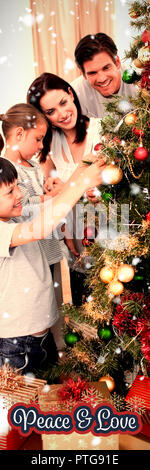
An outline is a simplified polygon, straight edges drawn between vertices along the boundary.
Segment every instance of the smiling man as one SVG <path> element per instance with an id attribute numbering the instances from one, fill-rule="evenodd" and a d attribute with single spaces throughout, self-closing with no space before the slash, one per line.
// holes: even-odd
<path id="1" fill-rule="evenodd" d="M 121 75 L 122 75 L 120 58 L 117 53 L 117 48 L 112 38 L 103 33 L 98 33 L 94 35 L 88 35 L 81 39 L 75 49 L 75 60 L 82 73 L 83 74 L 71 83 L 77 94 L 81 105 L 83 114 L 95 117 L 103 117 L 105 113 L 105 106 L 111 99 L 113 94 L 117 94 L 121 96 L 129 96 L 136 97 L 138 90 L 137 86 L 133 84 L 127 84 L 122 81 Z"/>

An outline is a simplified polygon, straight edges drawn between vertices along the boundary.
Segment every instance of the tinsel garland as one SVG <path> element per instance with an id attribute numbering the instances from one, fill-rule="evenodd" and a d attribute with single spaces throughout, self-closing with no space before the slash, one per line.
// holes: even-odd
<path id="1" fill-rule="evenodd" d="M 149 66 L 145 67 L 145 68 L 142 73 L 141 80 L 141 88 L 147 88 L 145 89 L 150 90 L 150 63 Z"/>
<path id="2" fill-rule="evenodd" d="M 127 294 L 123 296 L 120 303 L 117 307 L 113 319 L 113 326 L 117 328 L 121 336 L 124 333 L 128 330 L 129 336 L 134 337 L 138 336 L 141 344 L 141 351 L 144 356 L 146 360 L 150 361 L 150 301 L 149 297 L 141 293 L 135 293 L 131 294 Z M 136 305 L 138 312 L 136 315 Z"/>

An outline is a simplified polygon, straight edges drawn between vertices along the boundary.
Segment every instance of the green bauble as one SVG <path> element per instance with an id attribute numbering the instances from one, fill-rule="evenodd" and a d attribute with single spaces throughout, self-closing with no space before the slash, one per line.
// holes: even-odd
<path id="1" fill-rule="evenodd" d="M 134 278 L 134 280 L 143 280 L 144 278 L 144 276 L 140 275 L 135 275 Z"/>
<path id="2" fill-rule="evenodd" d="M 125 83 L 130 84 L 134 82 L 136 77 L 135 71 L 134 70 L 129 68 L 130 69 L 127 69 L 123 72 L 122 77 L 122 79 Z"/>
<path id="3" fill-rule="evenodd" d="M 113 332 L 110 326 L 105 325 L 105 326 L 99 328 L 98 331 L 98 335 L 100 339 L 105 341 L 106 342 L 110 341 L 112 339 L 113 333 Z"/>
<path id="4" fill-rule="evenodd" d="M 65 335 L 65 341 L 68 346 L 72 346 L 77 343 L 80 339 L 79 334 L 76 332 L 71 332 L 71 331 Z"/>
<path id="5" fill-rule="evenodd" d="M 109 201 L 113 196 L 113 194 L 109 192 L 104 193 L 106 192 L 102 192 L 102 199 L 105 201 Z"/>

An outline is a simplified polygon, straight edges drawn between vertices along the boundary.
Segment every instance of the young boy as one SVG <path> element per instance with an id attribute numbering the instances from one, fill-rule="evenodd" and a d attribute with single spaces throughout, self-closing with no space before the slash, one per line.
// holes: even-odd
<path id="1" fill-rule="evenodd" d="M 73 175 L 64 186 L 61 194 L 52 199 L 41 204 L 39 213 L 30 221 L 24 222 L 15 220 L 20 216 L 22 209 L 22 194 L 17 185 L 17 172 L 12 163 L 4 158 L 0 158 L 0 277 L 0 365 L 9 362 L 10 366 L 15 367 L 25 374 L 39 368 L 46 368 L 48 363 L 55 363 L 57 359 L 56 347 L 50 329 L 53 324 L 57 321 L 58 315 L 51 276 L 47 260 L 39 240 L 46 237 L 61 221 L 89 187 L 101 184 L 101 173 L 104 168 L 105 159 L 88 166 L 81 164 Z M 70 185 L 74 180 L 74 186 Z"/>
<path id="2" fill-rule="evenodd" d="M 48 264 L 44 252 L 41 247 L 40 242 L 28 243 L 17 247 L 11 246 L 12 236 L 15 228 L 19 225 L 14 222 L 14 218 L 20 216 L 22 209 L 22 194 L 17 184 L 17 172 L 14 166 L 8 161 L 0 158 L 0 262 L 0 358 L 0 365 L 8 361 L 10 365 L 15 367 L 23 373 L 31 372 L 38 367 L 41 368 L 48 363 L 54 363 L 57 359 L 57 352 L 53 336 L 50 331 L 50 327 L 56 322 L 59 316 L 55 298 L 52 280 Z"/>

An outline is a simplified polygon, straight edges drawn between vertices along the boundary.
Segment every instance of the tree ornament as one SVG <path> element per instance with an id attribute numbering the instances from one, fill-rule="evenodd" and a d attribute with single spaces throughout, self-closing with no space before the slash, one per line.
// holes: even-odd
<path id="1" fill-rule="evenodd" d="M 123 173 L 120 167 L 117 166 L 112 164 L 108 164 L 104 169 L 101 174 L 102 178 L 102 180 L 103 184 L 107 184 L 111 185 L 119 183 L 122 179 L 123 177 Z"/>
<path id="2" fill-rule="evenodd" d="M 150 43 L 150 31 L 148 30 L 144 30 L 142 34 L 141 38 L 144 44 L 145 43 Z"/>
<path id="3" fill-rule="evenodd" d="M 75 344 L 80 340 L 79 334 L 76 332 L 71 332 L 71 331 L 65 335 L 65 341 L 67 345 L 72 347 Z"/>
<path id="4" fill-rule="evenodd" d="M 144 88 L 148 90 L 150 90 L 150 65 L 148 66 L 142 71 L 141 80 L 141 86 L 142 90 Z"/>
<path id="5" fill-rule="evenodd" d="M 132 131 L 137 137 L 142 137 L 140 138 L 144 137 L 144 131 L 143 133 L 142 129 L 139 129 L 134 127 L 133 126 Z"/>
<path id="6" fill-rule="evenodd" d="M 141 17 L 141 10 L 139 6 L 137 9 L 134 9 L 134 8 L 132 5 L 129 10 L 129 14 L 132 19 L 135 19 L 139 17 L 140 15 Z"/>
<path id="7" fill-rule="evenodd" d="M 132 66 L 134 71 L 135 71 L 136 77 L 135 76 L 135 81 L 139 81 L 141 78 L 142 71 L 143 69 L 143 64 L 142 67 L 136 67 L 135 63 L 133 62 Z"/>
<path id="8" fill-rule="evenodd" d="M 143 68 L 143 65 L 141 61 L 137 58 L 133 61 L 133 62 L 135 66 L 135 67 L 141 69 L 139 68 Z"/>
<path id="9" fill-rule="evenodd" d="M 132 109 L 132 105 L 129 101 L 125 99 L 121 99 L 118 104 L 117 108 L 119 109 L 117 110 L 125 114 L 130 112 Z"/>
<path id="10" fill-rule="evenodd" d="M 101 143 L 99 143 L 95 145 L 94 149 L 95 151 L 99 151 L 103 149 L 103 144 Z"/>
<path id="11" fill-rule="evenodd" d="M 138 57 L 140 61 L 143 65 L 148 65 L 146 64 L 150 63 L 150 45 L 146 45 L 148 46 L 144 46 L 139 50 L 138 55 Z"/>
<path id="12" fill-rule="evenodd" d="M 149 211 L 146 215 L 146 220 L 150 222 L 150 213 Z"/>
<path id="13" fill-rule="evenodd" d="M 108 286 L 108 289 L 109 293 L 115 296 L 117 296 L 121 295 L 124 289 L 124 287 L 122 283 L 123 282 L 121 282 L 117 280 L 114 280 L 110 282 Z"/>
<path id="14" fill-rule="evenodd" d="M 108 266 L 105 266 L 101 269 L 100 274 L 100 278 L 104 283 L 108 283 L 112 281 L 114 277 L 115 274 L 113 269 Z"/>
<path id="15" fill-rule="evenodd" d="M 137 117 L 135 113 L 130 113 L 129 115 L 128 113 L 124 120 L 125 124 L 130 126 L 134 124 L 135 124 L 135 123 L 137 119 Z"/>
<path id="16" fill-rule="evenodd" d="M 84 239 L 82 241 L 82 245 L 85 247 L 87 247 L 91 245 L 92 244 L 91 240 L 88 240 L 85 236 Z"/>
<path id="17" fill-rule="evenodd" d="M 135 272 L 134 268 L 130 265 L 126 264 L 122 264 L 118 269 L 118 277 L 119 281 L 124 282 L 129 282 L 133 279 Z"/>
<path id="18" fill-rule="evenodd" d="M 133 68 L 129 68 L 125 70 L 124 71 L 122 75 L 122 79 L 125 83 L 130 84 L 134 83 L 135 81 L 139 79 L 139 78 L 136 73 L 134 69 L 133 71 Z"/>
<path id="19" fill-rule="evenodd" d="M 84 237 L 86 237 L 86 238 L 94 240 L 97 235 L 96 231 L 97 232 L 94 226 L 86 226 L 84 230 Z"/>
<path id="20" fill-rule="evenodd" d="M 135 150 L 134 154 L 134 158 L 135 156 L 136 160 L 143 161 L 148 158 L 148 150 L 144 147 L 140 146 Z"/>
<path id="21" fill-rule="evenodd" d="M 106 342 L 106 343 L 112 339 L 113 333 L 113 331 L 110 326 L 104 325 L 106 326 L 101 327 L 98 329 L 98 333 L 99 339 L 100 339 Z"/>
<path id="22" fill-rule="evenodd" d="M 97 235 L 97 231 L 95 227 L 93 226 L 86 226 L 84 230 L 84 239 L 82 241 L 83 246 L 86 247 L 90 246 L 94 241 Z"/>
<path id="23" fill-rule="evenodd" d="M 105 192 L 107 193 L 103 192 L 102 193 L 102 199 L 105 201 L 109 201 L 113 196 L 114 195 L 110 192 Z"/>
<path id="24" fill-rule="evenodd" d="M 143 280 L 145 278 L 141 275 L 136 275 L 135 274 L 134 279 L 140 281 L 138 280 Z"/>
<path id="25" fill-rule="evenodd" d="M 110 392 L 112 392 L 115 388 L 115 382 L 113 378 L 108 374 L 109 375 L 104 376 L 99 379 L 99 382 L 106 382 L 106 384 Z"/>

